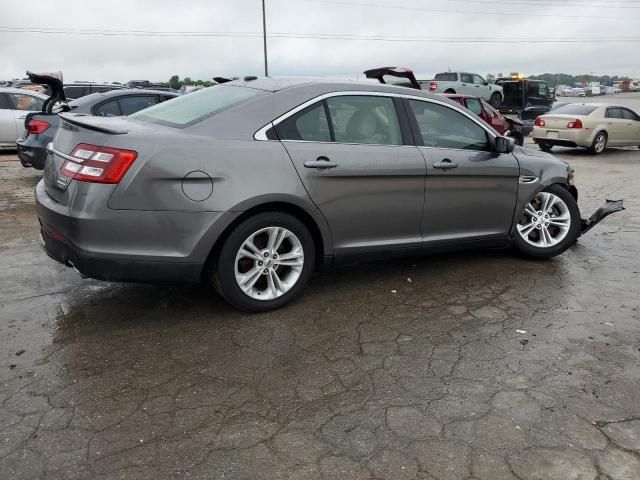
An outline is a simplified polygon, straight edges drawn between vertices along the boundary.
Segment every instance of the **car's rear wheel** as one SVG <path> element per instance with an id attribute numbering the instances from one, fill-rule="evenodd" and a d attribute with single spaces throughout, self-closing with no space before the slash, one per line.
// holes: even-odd
<path id="1" fill-rule="evenodd" d="M 589 150 L 590 153 L 594 155 L 598 155 L 604 152 L 607 146 L 608 138 L 607 133 L 603 131 L 599 131 L 596 135 Z"/>
<path id="2" fill-rule="evenodd" d="M 553 146 L 552 144 L 545 142 L 539 142 L 539 145 L 538 143 L 540 150 L 541 150 L 545 152 L 549 152 L 552 150 Z"/>
<path id="3" fill-rule="evenodd" d="M 525 255 L 536 258 L 549 258 L 561 253 L 574 243 L 580 232 L 580 212 L 576 201 L 569 191 L 559 185 L 551 185 L 544 190 L 536 194 L 527 204 L 520 220 L 516 226 L 514 241 L 516 248 Z"/>
<path id="4" fill-rule="evenodd" d="M 303 289 L 312 274 L 315 261 L 315 247 L 313 238 L 305 224 L 292 215 L 282 212 L 263 212 L 248 218 L 237 226 L 225 240 L 212 273 L 215 287 L 227 301 L 239 309 L 249 312 L 267 311 L 278 308 L 292 301 Z"/>
<path id="5" fill-rule="evenodd" d="M 454 94 L 457 92 L 453 89 L 448 89 L 443 93 L 448 94 Z"/>
<path id="6" fill-rule="evenodd" d="M 493 107 L 497 107 L 496 108 L 500 106 L 502 102 L 502 98 L 500 94 L 496 92 L 492 94 L 490 98 L 490 103 Z"/>

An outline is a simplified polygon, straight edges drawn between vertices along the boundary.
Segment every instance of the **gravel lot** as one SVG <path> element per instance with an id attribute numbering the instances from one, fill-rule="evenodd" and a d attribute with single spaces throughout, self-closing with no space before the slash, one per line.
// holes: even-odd
<path id="1" fill-rule="evenodd" d="M 624 198 L 627 210 L 604 221 L 559 258 L 543 262 L 528 261 L 509 251 L 481 251 L 344 266 L 317 274 L 301 299 L 290 307 L 268 314 L 250 316 L 234 311 L 205 286 L 181 287 L 105 283 L 80 278 L 74 271 L 50 261 L 40 249 L 32 191 L 41 173 L 21 168 L 13 154 L 0 155 L 0 319 L 0 478 L 66 479 L 137 478 L 318 479 L 638 480 L 640 471 L 640 153 L 636 148 L 612 150 L 597 158 L 580 151 L 553 150 L 576 167 L 582 215 L 589 215 L 607 198 Z"/>

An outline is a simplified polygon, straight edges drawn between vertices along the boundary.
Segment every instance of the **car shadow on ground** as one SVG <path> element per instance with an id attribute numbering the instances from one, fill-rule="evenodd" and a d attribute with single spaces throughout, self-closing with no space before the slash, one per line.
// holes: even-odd
<path id="1" fill-rule="evenodd" d="M 249 323 L 268 321 L 291 323 L 331 310 L 348 318 L 353 309 L 376 303 L 382 307 L 371 311 L 385 310 L 396 305 L 433 305 L 439 309 L 454 297 L 464 303 L 466 294 L 482 286 L 488 290 L 503 291 L 511 285 L 526 283 L 530 275 L 562 282 L 563 271 L 558 260 L 534 261 L 522 257 L 511 249 L 500 250 L 479 250 L 433 255 L 412 256 L 327 267 L 316 273 L 299 299 L 292 304 L 276 311 L 258 314 L 248 314 L 237 310 L 227 303 L 207 283 L 189 286 L 170 286 L 101 282 L 90 280 L 67 296 L 64 307 L 59 310 L 54 329 L 54 342 L 64 342 L 79 335 L 100 335 L 118 331 L 155 332 L 181 331 L 185 328 L 225 330 Z"/>

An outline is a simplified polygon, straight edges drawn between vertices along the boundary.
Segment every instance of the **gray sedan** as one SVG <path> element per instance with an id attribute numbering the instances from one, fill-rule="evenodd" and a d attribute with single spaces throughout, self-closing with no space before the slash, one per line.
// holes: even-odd
<path id="1" fill-rule="evenodd" d="M 475 247 L 502 247 L 513 245 L 528 257 L 547 258 L 562 253 L 585 231 L 610 213 L 622 209 L 621 202 L 609 202 L 588 220 L 581 220 L 570 166 L 546 153 L 515 147 L 512 139 L 502 137 L 464 107 L 440 96 L 381 84 L 246 78 L 193 93 L 122 118 L 103 118 L 67 113 L 59 115 L 64 120 L 49 151 L 43 180 L 35 188 L 43 249 L 53 258 L 90 277 L 113 281 L 168 282 L 209 281 L 228 302 L 245 311 L 264 311 L 285 305 L 300 293 L 316 267 L 362 253 L 373 258 L 392 252 L 439 251 Z"/>

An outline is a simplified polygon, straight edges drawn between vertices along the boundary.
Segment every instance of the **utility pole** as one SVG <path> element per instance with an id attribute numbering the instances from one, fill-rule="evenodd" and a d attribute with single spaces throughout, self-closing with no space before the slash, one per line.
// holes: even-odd
<path id="1" fill-rule="evenodd" d="M 262 0 L 262 10 L 263 30 L 263 34 L 264 56 L 264 75 L 268 77 L 268 68 L 267 49 L 267 45 L 266 22 L 266 17 L 265 0 Z"/>

